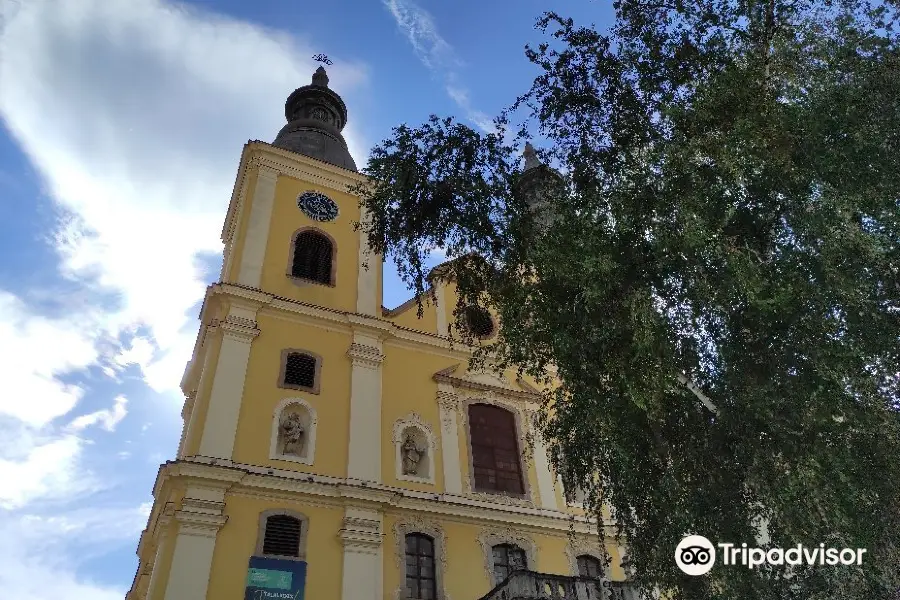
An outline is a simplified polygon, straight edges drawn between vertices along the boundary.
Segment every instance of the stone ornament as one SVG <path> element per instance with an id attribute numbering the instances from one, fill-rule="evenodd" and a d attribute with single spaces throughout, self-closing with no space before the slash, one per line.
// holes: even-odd
<path id="1" fill-rule="evenodd" d="M 415 440 L 412 435 L 407 434 L 406 439 L 401 447 L 402 463 L 403 475 L 418 475 L 419 464 L 425 453 L 425 448 L 419 448 Z"/>
<path id="2" fill-rule="evenodd" d="M 282 453 L 286 455 L 303 456 L 303 445 L 305 430 L 300 415 L 296 413 L 289 413 L 282 416 L 279 426 L 283 442 L 283 448 Z"/>

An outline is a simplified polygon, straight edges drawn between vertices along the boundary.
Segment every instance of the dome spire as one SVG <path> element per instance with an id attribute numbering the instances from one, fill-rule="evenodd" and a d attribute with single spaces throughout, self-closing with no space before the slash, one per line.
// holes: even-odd
<path id="1" fill-rule="evenodd" d="M 352 171 L 358 170 L 341 133 L 347 121 L 347 108 L 340 96 L 328 87 L 329 80 L 325 67 L 319 66 L 312 76 L 311 84 L 296 89 L 285 101 L 285 116 L 287 123 L 279 132 L 273 143 L 274 146 L 311 157 Z"/>

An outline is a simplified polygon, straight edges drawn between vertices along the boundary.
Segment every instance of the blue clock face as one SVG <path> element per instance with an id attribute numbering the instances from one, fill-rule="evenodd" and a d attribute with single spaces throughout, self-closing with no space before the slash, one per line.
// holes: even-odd
<path id="1" fill-rule="evenodd" d="M 300 209 L 310 218 L 317 221 L 333 221 L 338 215 L 338 208 L 334 201 L 322 194 L 317 192 L 305 192 L 299 196 L 297 202 Z"/>

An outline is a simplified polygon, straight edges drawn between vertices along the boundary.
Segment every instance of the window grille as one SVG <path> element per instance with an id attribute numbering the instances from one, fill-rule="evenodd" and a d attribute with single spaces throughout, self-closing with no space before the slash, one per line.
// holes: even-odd
<path id="1" fill-rule="evenodd" d="M 301 520 L 285 515 L 274 515 L 266 518 L 265 532 L 263 546 L 263 554 L 273 556 L 298 557 L 300 549 Z"/>
<path id="2" fill-rule="evenodd" d="M 306 388 L 315 388 L 316 366 L 316 357 L 301 353 L 291 353 L 287 355 L 284 371 L 284 385 L 294 386 Z"/>
<path id="3" fill-rule="evenodd" d="M 315 231 L 308 230 L 300 233 L 295 237 L 292 267 L 291 273 L 293 277 L 300 278 L 327 285 L 332 285 L 332 269 L 333 245 L 330 239 L 323 234 Z"/>

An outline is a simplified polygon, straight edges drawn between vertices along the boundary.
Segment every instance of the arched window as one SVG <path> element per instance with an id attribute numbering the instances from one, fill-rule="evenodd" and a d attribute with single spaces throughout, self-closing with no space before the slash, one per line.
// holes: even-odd
<path id="1" fill-rule="evenodd" d="M 524 489 L 514 413 L 496 406 L 483 404 L 472 404 L 469 408 L 469 422 L 473 471 L 473 482 L 475 491 L 524 495 Z"/>
<path id="2" fill-rule="evenodd" d="M 266 517 L 265 530 L 263 538 L 262 555 L 296 558 L 300 557 L 302 520 L 289 515 L 277 514 Z"/>
<path id="3" fill-rule="evenodd" d="M 406 598 L 418 600 L 436 600 L 437 594 L 435 563 L 435 546 L 434 539 L 427 535 L 419 533 L 410 533 L 405 536 L 406 582 Z"/>
<path id="4" fill-rule="evenodd" d="M 512 544 L 500 544 L 492 547 L 492 551 L 494 578 L 495 585 L 501 582 L 512 573 L 519 570 L 526 570 L 528 567 L 524 550 Z"/>
<path id="5" fill-rule="evenodd" d="M 333 271 L 334 245 L 331 239 L 323 233 L 315 230 L 306 229 L 300 232 L 294 237 L 291 267 L 291 277 L 307 280 L 324 285 L 333 285 Z"/>
<path id="6" fill-rule="evenodd" d="M 600 579 L 603 575 L 603 570 L 601 562 L 598 558 L 590 555 L 579 555 L 576 559 L 579 576 L 595 579 Z"/>

